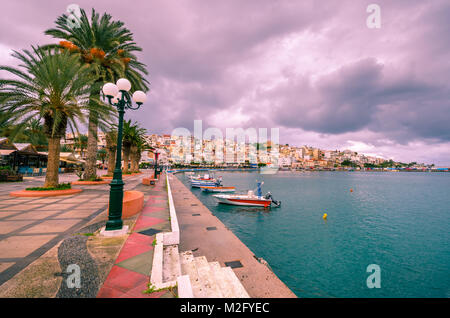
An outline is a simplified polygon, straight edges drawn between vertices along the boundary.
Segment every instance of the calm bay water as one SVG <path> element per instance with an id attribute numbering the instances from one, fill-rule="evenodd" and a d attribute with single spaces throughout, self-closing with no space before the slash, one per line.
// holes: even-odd
<path id="1" fill-rule="evenodd" d="M 450 297 L 450 173 L 328 172 L 279 172 L 274 175 L 263 175 L 256 172 L 220 172 L 215 175 L 222 175 L 226 186 L 236 186 L 238 190 L 245 191 L 256 187 L 255 180 L 264 181 L 263 192 L 271 191 L 275 199 L 283 201 L 281 207 L 266 210 L 261 208 L 218 205 L 211 195 L 203 193 L 198 189 L 192 189 L 193 193 L 245 244 L 258 256 L 265 259 L 279 278 L 299 297 Z M 370 273 L 366 272 L 368 264 L 378 264 L 381 269 L 381 288 L 368 289 L 366 281 Z M 190 188 L 187 176 L 179 174 L 179 178 Z M 321 218 L 325 212 L 329 216 L 326 221 Z"/>

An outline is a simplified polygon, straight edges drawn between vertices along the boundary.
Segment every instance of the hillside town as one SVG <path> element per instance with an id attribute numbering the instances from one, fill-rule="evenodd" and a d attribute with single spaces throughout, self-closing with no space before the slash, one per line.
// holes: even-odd
<path id="1" fill-rule="evenodd" d="M 398 169 L 425 170 L 434 168 L 434 165 L 427 165 L 423 163 L 402 163 L 387 159 L 367 155 L 349 150 L 325 150 L 310 146 L 274 145 L 269 141 L 261 144 L 251 144 L 247 142 L 238 143 L 234 140 L 216 139 L 211 140 L 207 139 L 199 140 L 191 136 L 187 138 L 179 136 L 151 134 L 144 136 L 148 146 L 158 151 L 160 164 L 166 165 L 185 166 L 236 167 L 250 167 L 271 165 L 283 169 L 301 170 L 306 169 L 312 170 L 365 169 L 389 169 L 394 170 Z M 143 151 L 141 161 L 151 163 L 154 159 L 154 151 Z M 99 134 L 99 148 L 106 146 L 104 134 Z"/>
<path id="2" fill-rule="evenodd" d="M 154 166 L 155 160 L 155 153 L 158 153 L 158 165 L 170 167 L 242 168 L 275 167 L 280 170 L 343 170 L 410 171 L 449 171 L 448 167 L 437 167 L 433 164 L 418 163 L 414 162 L 408 163 L 397 162 L 393 160 L 367 155 L 350 150 L 328 150 L 306 145 L 300 146 L 271 144 L 271 141 L 253 144 L 222 139 L 198 140 L 191 136 L 187 137 L 164 134 L 147 134 L 143 136 L 146 145 L 141 153 L 140 167 Z M 31 144 L 8 142 L 6 137 L 0 143 L 2 165 L 13 166 L 15 171 L 24 174 L 45 169 L 47 152 Z M 67 133 L 61 140 L 60 165 L 61 171 L 72 171 L 75 167 L 84 167 L 87 151 L 87 145 L 82 141 L 85 136 L 71 133 Z M 99 131 L 97 147 L 97 164 L 99 168 L 107 168 L 108 156 L 106 134 Z"/>

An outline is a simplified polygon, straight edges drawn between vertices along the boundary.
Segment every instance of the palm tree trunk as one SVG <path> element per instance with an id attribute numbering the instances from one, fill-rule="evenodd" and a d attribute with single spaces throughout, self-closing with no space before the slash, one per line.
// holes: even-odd
<path id="1" fill-rule="evenodd" d="M 141 157 L 141 153 L 138 151 L 135 155 L 135 172 L 139 172 L 139 164 Z"/>
<path id="2" fill-rule="evenodd" d="M 136 157 L 137 147 L 135 146 L 131 146 L 130 151 L 130 157 L 131 165 L 130 163 L 131 171 L 132 173 L 136 172 L 135 161 L 136 161 Z"/>
<path id="3" fill-rule="evenodd" d="M 59 182 L 58 174 L 59 170 L 60 156 L 60 139 L 62 138 L 56 137 L 48 137 L 48 156 L 47 171 L 45 180 L 44 187 L 56 187 Z"/>
<path id="4" fill-rule="evenodd" d="M 107 175 L 111 175 L 112 177 L 115 168 L 116 150 L 108 149 L 108 166 Z"/>
<path id="5" fill-rule="evenodd" d="M 124 147 L 123 153 L 124 161 L 123 171 L 124 173 L 128 173 L 128 165 L 130 154 L 130 148 L 128 147 Z"/>
<path id="6" fill-rule="evenodd" d="M 91 111 L 89 115 L 88 134 L 88 142 L 86 156 L 86 167 L 84 177 L 85 181 L 86 180 L 96 177 L 97 173 L 96 161 L 97 155 L 97 141 L 98 121 L 97 114 Z"/>
<path id="7" fill-rule="evenodd" d="M 132 172 L 137 172 L 138 170 L 137 163 L 136 159 L 137 160 L 136 154 L 134 152 L 132 160 Z"/>

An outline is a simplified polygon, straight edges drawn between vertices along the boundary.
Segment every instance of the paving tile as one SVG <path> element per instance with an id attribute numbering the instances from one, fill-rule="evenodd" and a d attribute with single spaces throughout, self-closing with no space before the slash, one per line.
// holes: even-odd
<path id="1" fill-rule="evenodd" d="M 63 232 L 67 230 L 79 222 L 81 221 L 79 220 L 46 220 L 41 223 L 34 226 L 20 233 L 30 234 L 35 233 L 59 232 Z"/>
<path id="2" fill-rule="evenodd" d="M 154 236 L 156 234 L 161 232 L 161 230 L 150 228 L 151 229 L 147 229 L 139 232 L 141 234 L 149 236 Z"/>
<path id="3" fill-rule="evenodd" d="M 55 237 L 57 235 L 38 235 L 34 236 L 12 236 L 7 238 L 0 241 L 0 254 L 2 258 L 17 258 L 26 256 Z"/>
<path id="4" fill-rule="evenodd" d="M 19 211 L 32 210 L 41 207 L 41 205 L 29 204 L 21 204 L 17 205 L 15 205 L 9 206 L 8 208 L 4 208 L 1 210 L 7 209 L 5 210 L 12 211 Z"/>
<path id="5" fill-rule="evenodd" d="M 57 214 L 59 212 L 57 211 L 31 211 L 33 212 L 29 212 L 21 213 L 13 217 L 11 217 L 7 219 L 8 221 L 23 220 L 35 220 L 33 221 L 39 220 L 46 219 L 44 218 L 50 217 Z"/>
<path id="6" fill-rule="evenodd" d="M 145 235 L 135 232 L 131 233 L 127 239 L 127 242 L 146 245 L 152 245 L 153 239 L 152 239 Z"/>
<path id="7" fill-rule="evenodd" d="M 35 221 L 8 221 L 2 220 L 0 223 L 0 234 L 6 234 L 12 232 L 21 228 L 34 222 Z"/>
<path id="8" fill-rule="evenodd" d="M 125 293 L 133 289 L 137 286 L 148 282 L 150 277 L 130 270 L 114 265 L 111 270 L 104 284 L 107 287 L 114 288 L 121 291 Z"/>
<path id="9" fill-rule="evenodd" d="M 15 264 L 14 262 L 0 262 L 0 273 L 4 271 L 11 266 Z"/>
<path id="10" fill-rule="evenodd" d="M 143 211 L 142 209 L 142 213 L 148 213 L 162 211 L 168 209 L 164 207 L 147 206 L 144 206 Z"/>
<path id="11" fill-rule="evenodd" d="M 124 261 L 128 259 L 147 252 L 154 249 L 152 248 L 154 247 L 148 245 L 144 245 L 136 244 L 129 243 L 129 244 L 124 245 L 119 255 L 116 260 L 116 264 Z"/>
<path id="12" fill-rule="evenodd" d="M 17 215 L 21 213 L 20 211 L 7 212 L 5 211 L 0 211 L 0 219 L 7 217 L 14 216 L 12 215 Z"/>
<path id="13" fill-rule="evenodd" d="M 70 204 L 62 203 L 55 203 L 51 204 L 47 204 L 36 209 L 35 210 L 43 211 L 47 211 L 51 210 L 60 211 L 67 210 L 75 206 L 75 204 L 71 203 Z"/>
<path id="14" fill-rule="evenodd" d="M 138 231 L 138 230 L 147 228 L 153 225 L 166 221 L 166 220 L 163 219 L 146 216 L 142 216 L 142 214 L 137 221 L 134 228 L 134 231 Z"/>
<path id="15" fill-rule="evenodd" d="M 124 292 L 115 288 L 108 287 L 104 285 L 103 285 L 100 290 L 98 294 L 97 293 L 97 298 L 118 298 L 124 295 Z"/>
<path id="16" fill-rule="evenodd" d="M 98 210 L 96 209 L 91 209 L 87 210 L 73 210 L 60 214 L 59 215 L 54 217 L 54 219 L 69 218 L 85 218 L 91 215 Z"/>
<path id="17" fill-rule="evenodd" d="M 159 211 L 157 212 L 153 212 L 143 213 L 140 215 L 147 216 L 158 218 L 165 219 L 167 220 L 169 216 L 169 212 L 167 211 Z"/>
<path id="18" fill-rule="evenodd" d="M 149 276 L 151 275 L 152 264 L 153 260 L 153 249 L 136 255 L 125 260 L 115 264 L 116 265 L 133 271 L 144 275 Z"/>

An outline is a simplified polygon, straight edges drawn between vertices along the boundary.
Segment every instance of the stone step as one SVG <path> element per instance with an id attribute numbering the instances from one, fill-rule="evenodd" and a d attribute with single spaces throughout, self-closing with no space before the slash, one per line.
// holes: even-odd
<path id="1" fill-rule="evenodd" d="M 198 274 L 200 280 L 203 288 L 206 293 L 206 297 L 211 298 L 222 298 L 224 297 L 222 293 L 216 280 L 215 276 L 211 270 L 208 262 L 205 256 L 201 256 L 199 257 L 195 257 L 194 259 Z"/>
<path id="2" fill-rule="evenodd" d="M 192 289 L 193 294 L 194 298 L 206 298 L 207 296 L 206 292 L 203 287 L 199 277 L 194 258 L 192 251 L 185 251 L 180 254 L 180 259 L 181 269 L 182 275 L 188 275 L 191 283 Z"/>
<path id="3" fill-rule="evenodd" d="M 191 293 L 194 298 L 249 298 L 248 294 L 236 275 L 230 267 L 221 267 L 218 262 L 209 262 L 208 264 L 206 257 L 202 256 L 198 257 L 194 257 L 192 251 L 181 252 L 180 255 L 181 275 L 188 276 L 192 293 Z"/>
<path id="4" fill-rule="evenodd" d="M 248 294 L 238 278 L 233 271 L 231 267 L 225 267 L 221 269 L 224 273 L 224 275 L 230 284 L 233 294 L 235 298 L 250 298 Z"/>
<path id="5" fill-rule="evenodd" d="M 182 275 L 177 278 L 177 285 L 178 297 L 181 298 L 194 298 L 192 287 L 189 276 L 187 275 Z"/>
<path id="6" fill-rule="evenodd" d="M 222 268 L 218 262 L 210 262 L 209 264 L 211 271 L 214 276 L 216 282 L 219 287 L 224 298 L 234 298 L 236 297 L 233 292 L 233 288 L 227 277 L 222 269 Z"/>
<path id="7" fill-rule="evenodd" d="M 180 275 L 181 277 L 181 269 L 179 256 L 178 249 L 178 245 L 168 245 L 164 246 L 163 257 L 163 283 L 170 282 L 175 282 Z"/>

